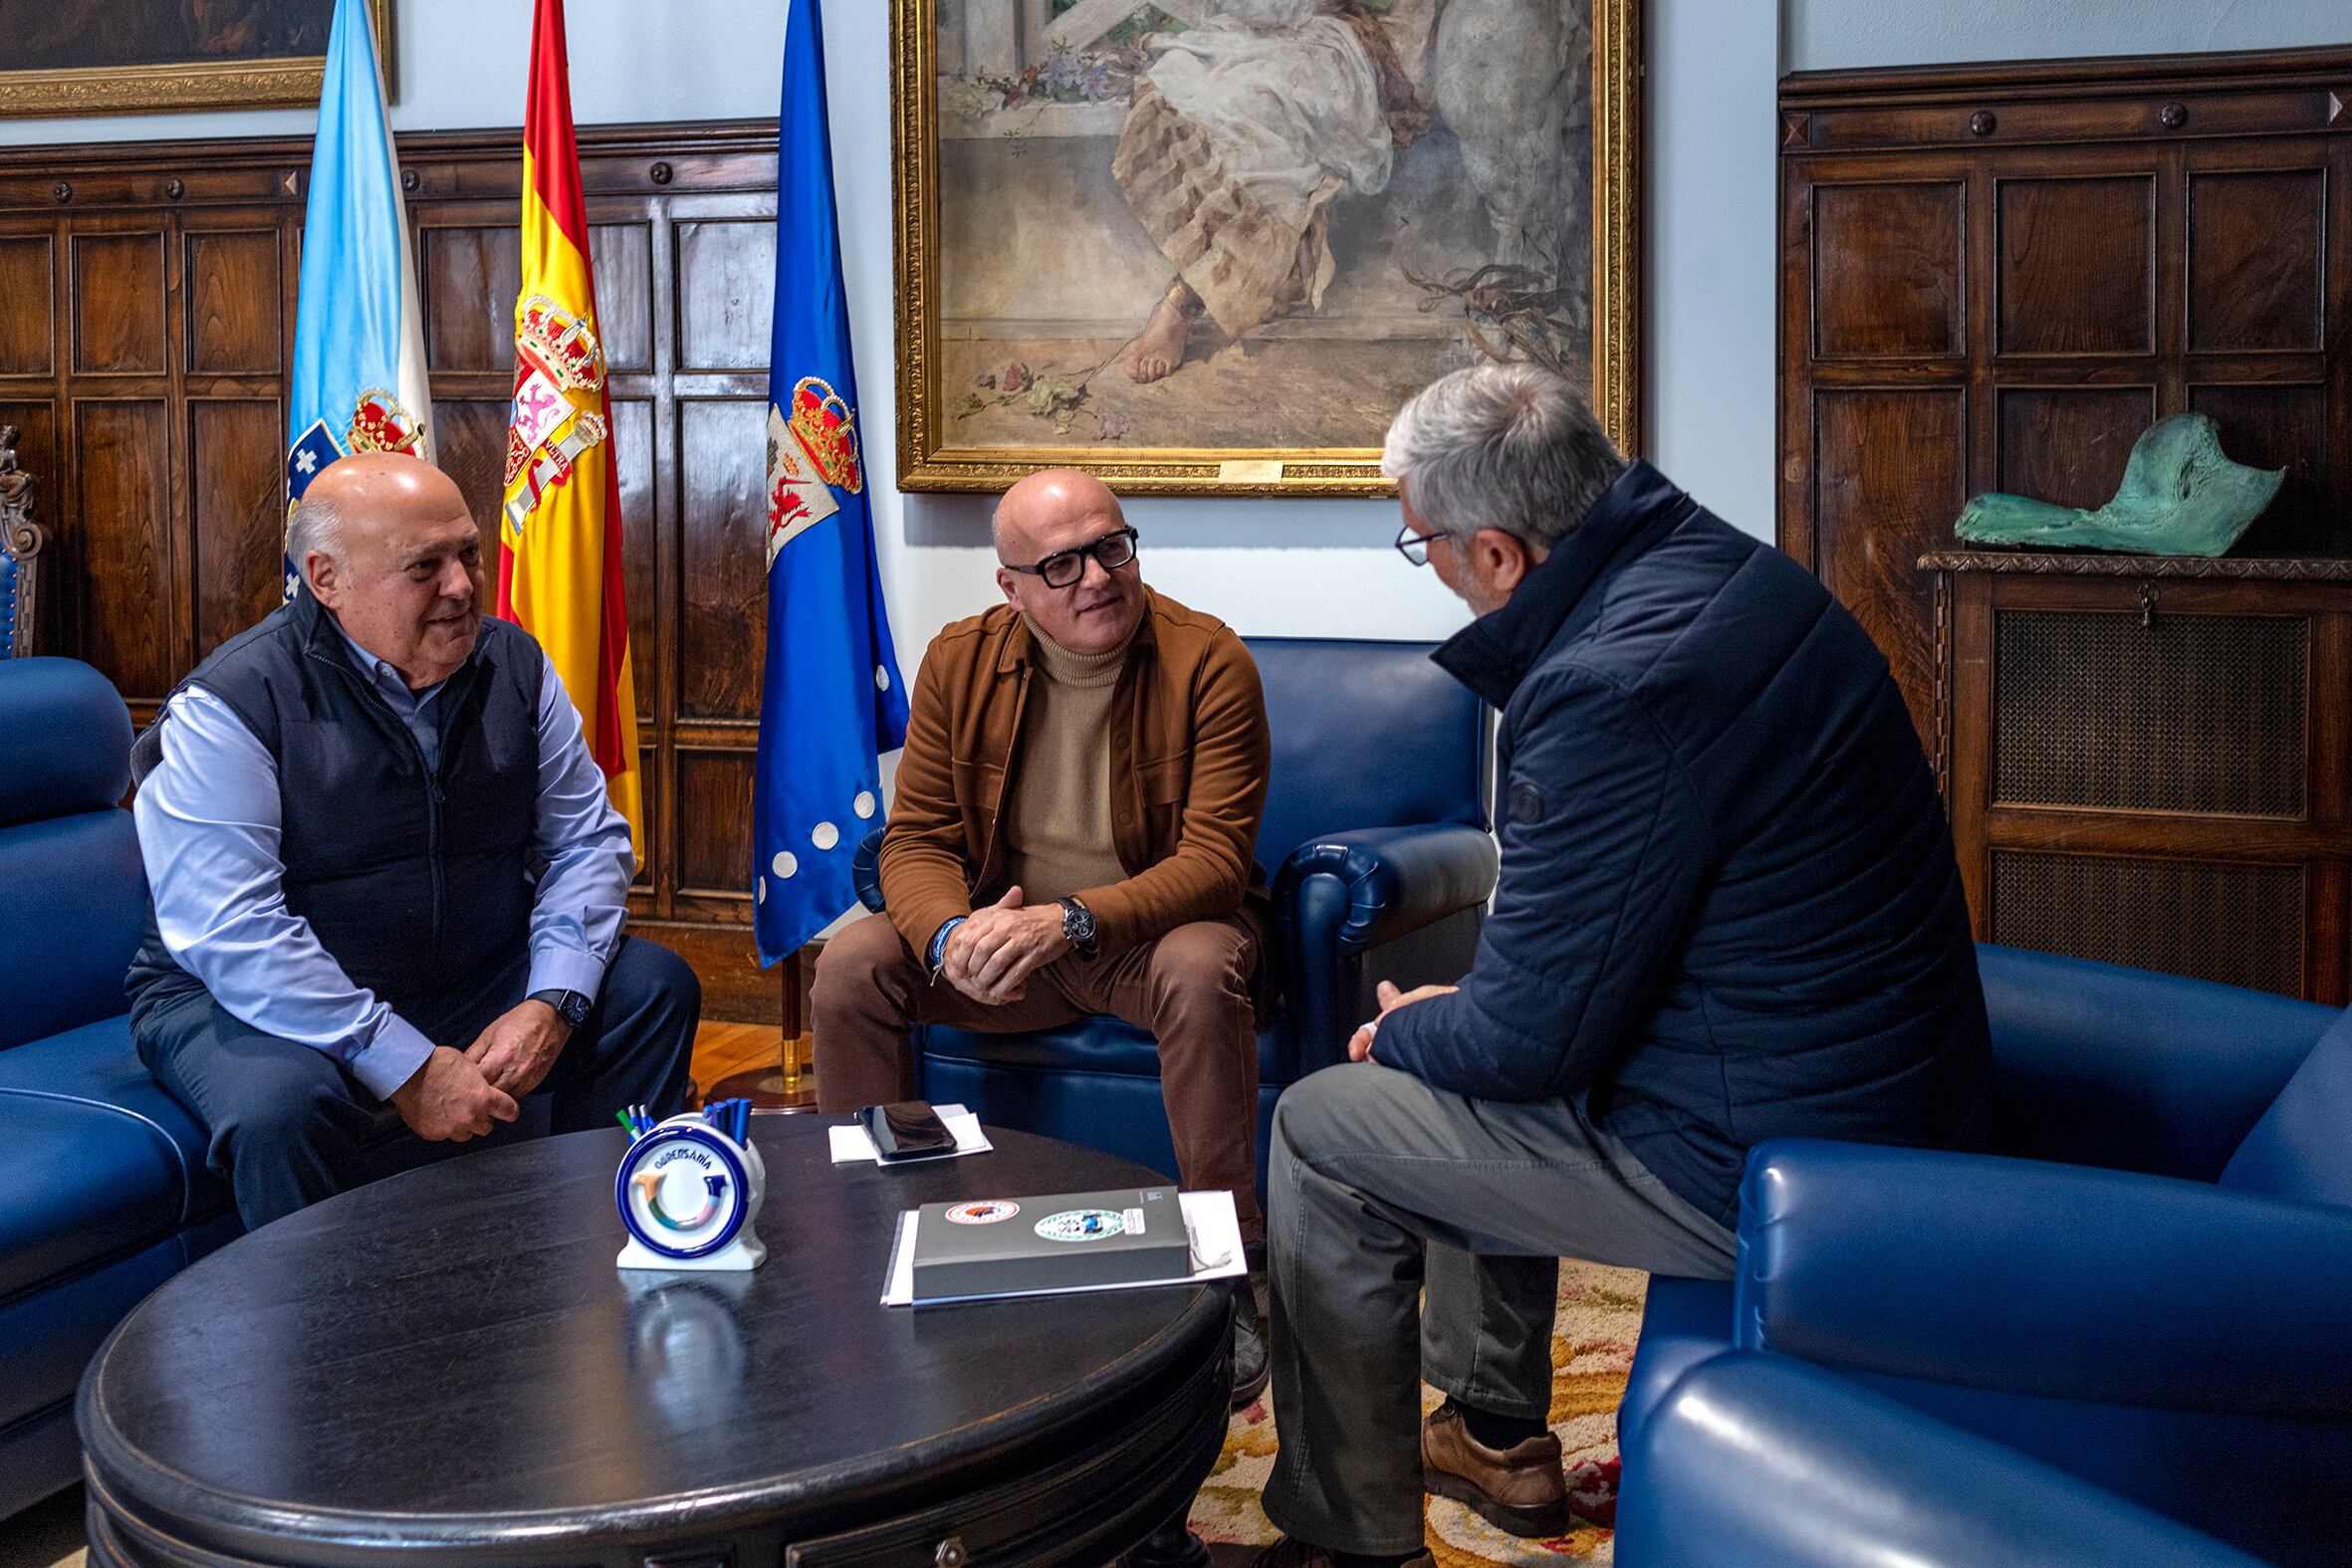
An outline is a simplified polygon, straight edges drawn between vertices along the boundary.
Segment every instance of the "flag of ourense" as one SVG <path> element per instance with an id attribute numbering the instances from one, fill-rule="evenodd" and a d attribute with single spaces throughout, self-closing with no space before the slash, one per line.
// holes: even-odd
<path id="1" fill-rule="evenodd" d="M 589 749 L 606 776 L 611 800 L 628 820 L 637 854 L 644 854 L 644 828 L 633 679 L 622 578 L 622 526 L 603 353 L 596 327 L 588 231 L 570 100 L 562 0 L 537 0 L 524 140 L 520 289 L 516 310 L 516 369 L 505 470 L 496 602 L 497 614 L 528 629 L 542 644 L 580 713 Z"/>

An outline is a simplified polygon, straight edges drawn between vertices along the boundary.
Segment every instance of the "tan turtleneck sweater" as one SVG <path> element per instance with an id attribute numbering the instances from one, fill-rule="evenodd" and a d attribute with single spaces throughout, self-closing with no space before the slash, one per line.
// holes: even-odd
<path id="1" fill-rule="evenodd" d="M 1025 905 L 1036 905 L 1127 878 L 1114 847 L 1109 782 L 1111 698 L 1133 636 L 1100 655 L 1077 655 L 1060 647 L 1027 616 L 1036 670 L 1026 701 L 1003 830 L 1007 881 L 1022 887 Z"/>

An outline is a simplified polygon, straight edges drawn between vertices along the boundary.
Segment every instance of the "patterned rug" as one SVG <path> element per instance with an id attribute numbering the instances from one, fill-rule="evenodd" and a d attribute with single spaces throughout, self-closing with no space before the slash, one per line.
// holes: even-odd
<path id="1" fill-rule="evenodd" d="M 1426 1534 L 1439 1568 L 1613 1561 L 1613 1531 L 1618 1469 L 1614 1412 L 1624 1389 L 1636 1341 L 1648 1276 L 1640 1272 L 1563 1260 L 1553 1344 L 1554 1376 L 1549 1423 L 1561 1441 L 1574 1526 L 1563 1536 L 1527 1542 L 1506 1534 L 1457 1502 L 1430 1497 L 1426 1503 Z M 1237 1554 L 1231 1548 L 1265 1544 L 1278 1536 L 1258 1504 L 1276 1450 L 1276 1418 L 1269 1396 L 1233 1418 L 1223 1453 L 1191 1509 L 1190 1524 L 1222 1562 Z M 1424 1412 L 1436 1408 L 1442 1396 L 1425 1386 L 1422 1391 Z"/>

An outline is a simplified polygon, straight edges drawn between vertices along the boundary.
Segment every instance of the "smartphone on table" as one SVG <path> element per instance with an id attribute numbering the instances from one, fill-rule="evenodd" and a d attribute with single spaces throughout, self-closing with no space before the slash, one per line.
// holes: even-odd
<path id="1" fill-rule="evenodd" d="M 957 1148 L 955 1137 L 928 1102 L 918 1100 L 866 1107 L 857 1113 L 881 1160 L 886 1163 L 952 1155 Z"/>

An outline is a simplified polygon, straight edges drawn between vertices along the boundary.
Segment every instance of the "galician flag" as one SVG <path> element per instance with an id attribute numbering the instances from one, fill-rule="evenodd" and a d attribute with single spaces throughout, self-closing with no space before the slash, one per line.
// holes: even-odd
<path id="1" fill-rule="evenodd" d="M 627 820 L 640 859 L 645 845 L 636 711 L 622 575 L 622 525 L 603 352 L 597 336 L 588 230 L 571 107 L 562 0 L 538 0 L 525 130 L 521 233 L 521 287 L 516 309 L 516 370 L 504 478 L 495 613 L 530 630 L 546 651 L 582 718 L 589 750 L 606 776 L 610 799 Z"/>
<path id="2" fill-rule="evenodd" d="M 378 58 L 365 0 L 338 0 L 327 52 L 306 214 L 289 404 L 288 507 L 300 499 L 317 473 L 341 456 L 363 451 L 403 451 L 431 461 L 430 406 L 412 256 L 396 151 L 387 118 Z M 297 563 L 288 562 L 287 592 L 292 594 Z"/>
<path id="3" fill-rule="evenodd" d="M 790 0 L 785 39 L 780 134 L 777 262 L 766 465 L 768 627 L 754 803 L 755 929 L 764 965 L 789 956 L 856 901 L 851 869 L 855 846 L 880 821 L 878 754 L 903 746 L 908 711 L 879 583 L 862 459 L 829 147 L 821 17 L 817 0 Z"/>

